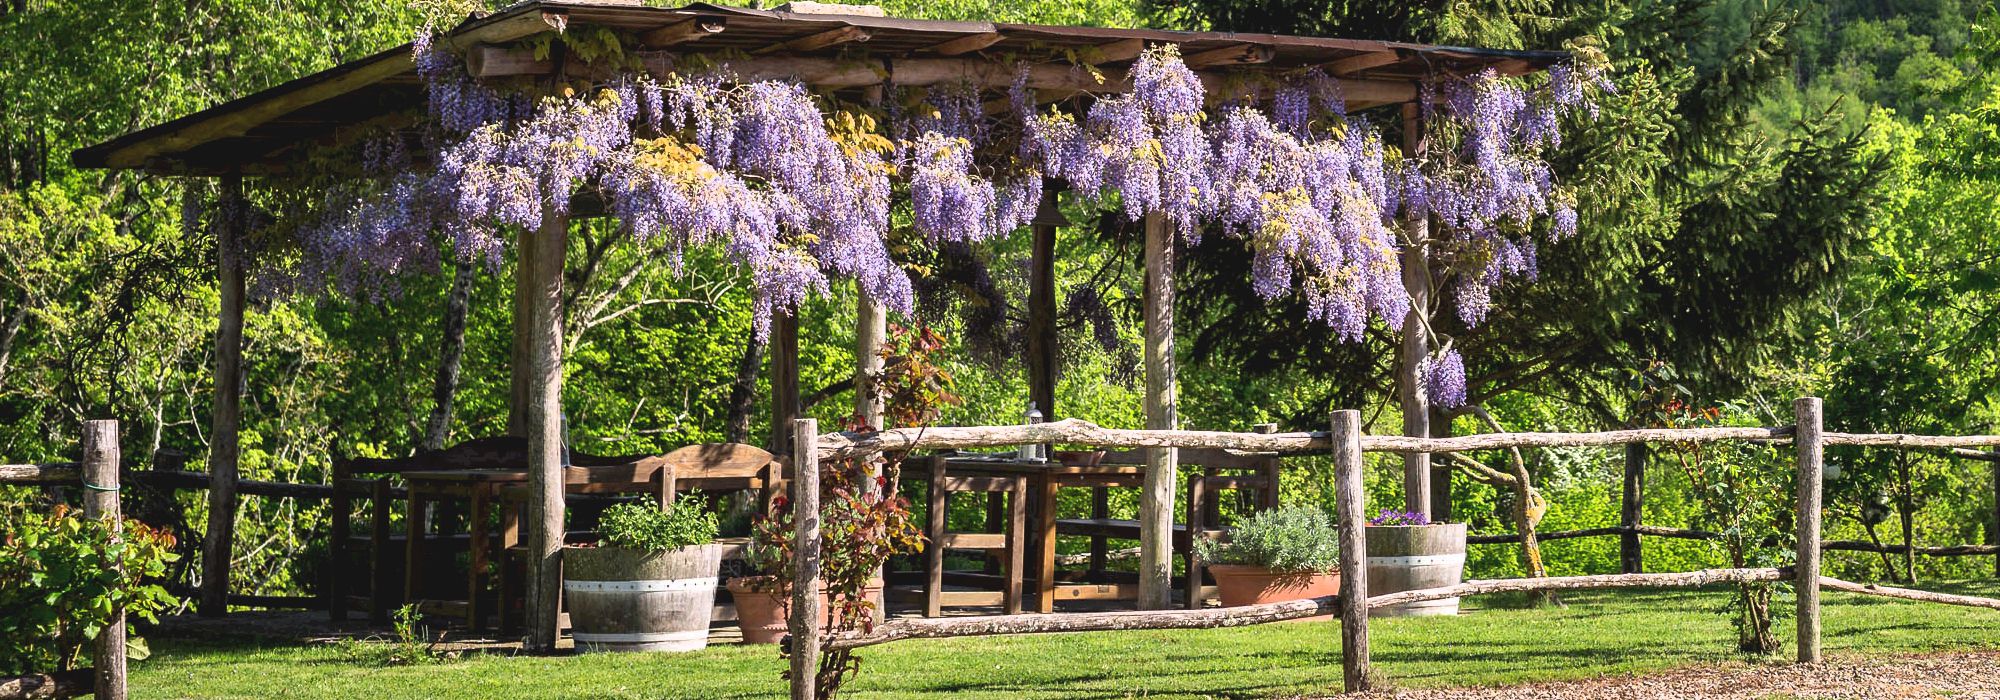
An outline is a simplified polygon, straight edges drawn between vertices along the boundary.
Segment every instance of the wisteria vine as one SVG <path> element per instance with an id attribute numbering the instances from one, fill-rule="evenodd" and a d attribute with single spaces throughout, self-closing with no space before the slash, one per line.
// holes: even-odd
<path id="1" fill-rule="evenodd" d="M 944 85 L 903 91 L 880 129 L 870 109 L 832 103 L 791 80 L 740 81 L 725 65 L 661 77 L 619 77 L 591 89 L 541 96 L 497 90 L 470 77 L 459 58 L 424 34 L 413 43 L 436 129 L 426 136 L 430 168 L 415 168 L 401 138 L 380 139 L 362 148 L 368 179 L 330 189 L 302 236 L 309 269 L 346 290 L 391 283 L 395 275 L 436 265 L 446 245 L 460 257 L 499 264 L 506 230 L 534 231 L 549 213 L 564 213 L 576 192 L 590 187 L 633 238 L 677 260 L 689 246 L 719 245 L 755 282 L 757 333 L 810 296 L 828 294 L 831 276 L 847 277 L 892 310 L 913 311 L 912 281 L 890 252 L 892 201 L 899 185 L 907 191 L 912 231 L 934 245 L 990 240 L 1027 224 L 1041 202 L 1044 177 L 1061 180 L 1085 202 L 1120 208 L 1130 217 L 1160 214 L 1190 246 L 1206 231 L 1243 238 L 1253 252 L 1253 290 L 1267 300 L 1298 292 L 1308 301 L 1308 314 L 1346 342 L 1361 339 L 1373 318 L 1402 332 L 1434 332 L 1401 327 L 1411 300 L 1402 283 L 1400 251 L 1410 244 L 1403 221 L 1429 221 L 1433 259 L 1445 264 L 1458 319 L 1473 327 L 1489 314 L 1492 290 L 1509 277 L 1534 275 L 1537 238 L 1561 239 L 1577 228 L 1574 197 L 1557 185 L 1543 154 L 1560 144 L 1560 121 L 1572 112 L 1596 113 L 1587 93 L 1610 88 L 1593 70 L 1558 64 L 1534 87 L 1490 72 L 1426 85 L 1423 101 L 1436 146 L 1421 154 L 1403 154 L 1382 141 L 1379 127 L 1347 114 L 1339 82 L 1313 69 L 1248 94 L 1215 101 L 1170 44 L 1143 52 L 1129 72 L 1131 92 L 1098 98 L 1082 113 L 1038 106 L 1023 69 L 1011 90 L 1013 131 L 993 122 L 975 85 Z M 1447 348 L 1423 363 L 1424 384 L 1442 406 L 1464 401 L 1464 360 Z"/>

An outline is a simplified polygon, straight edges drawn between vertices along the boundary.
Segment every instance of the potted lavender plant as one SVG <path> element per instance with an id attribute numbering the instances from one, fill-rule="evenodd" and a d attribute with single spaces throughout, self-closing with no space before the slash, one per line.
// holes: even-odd
<path id="1" fill-rule="evenodd" d="M 1385 510 L 1369 521 L 1366 530 L 1368 590 L 1371 596 L 1454 585 L 1461 581 L 1465 559 L 1466 529 L 1464 523 L 1433 523 L 1423 513 L 1395 510 Z M 1451 598 L 1371 609 L 1370 614 L 1378 617 L 1456 615 L 1459 599 Z"/>
<path id="2" fill-rule="evenodd" d="M 1225 542 L 1203 540 L 1196 543 L 1197 553 L 1215 579 L 1221 604 L 1228 607 L 1315 598 L 1339 593 L 1339 547 L 1337 529 L 1325 512 L 1312 506 L 1292 505 L 1257 513 L 1240 523 Z"/>

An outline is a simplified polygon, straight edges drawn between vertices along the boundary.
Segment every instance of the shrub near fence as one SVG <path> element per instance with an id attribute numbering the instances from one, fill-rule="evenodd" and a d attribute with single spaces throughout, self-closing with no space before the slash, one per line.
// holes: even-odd
<path id="1" fill-rule="evenodd" d="M 1822 401 L 1807 397 L 1794 402 L 1797 424 L 1783 427 L 1642 429 L 1587 433 L 1499 433 L 1441 438 L 1360 435 L 1358 411 L 1338 411 L 1326 432 L 1271 434 L 1202 431 L 1105 429 L 1078 419 L 1022 426 L 948 427 L 826 434 L 817 440 L 817 455 L 802 436 L 794 451 L 794 474 L 817 473 L 820 460 L 924 449 L 981 448 L 1057 443 L 1126 448 L 1208 448 L 1287 453 L 1322 451 L 1333 453 L 1343 567 L 1342 594 L 1292 602 L 1213 609 L 1163 611 L 1157 610 L 893 620 L 868 631 L 824 638 L 816 617 L 796 616 L 792 619 L 793 700 L 813 700 L 810 669 L 820 647 L 849 649 L 907 639 L 1104 630 L 1197 628 L 1251 625 L 1335 613 L 1341 614 L 1345 690 L 1360 691 L 1370 687 L 1367 610 L 1376 607 L 1499 592 L 1630 587 L 1691 587 L 1757 581 L 1791 581 L 1796 592 L 1797 659 L 1806 664 L 1820 661 L 1820 589 L 2000 610 L 2000 600 L 1857 584 L 1820 576 L 1823 450 L 1828 443 L 1923 449 L 2000 446 L 2000 435 L 1956 437 L 1831 433 L 1821 430 Z M 1677 573 L 1642 573 L 1467 581 L 1451 586 L 1369 597 L 1366 590 L 1362 471 L 1364 452 L 1435 453 L 1516 447 L 1609 446 L 1636 443 L 1714 442 L 1735 440 L 1790 441 L 1796 451 L 1797 485 L 1795 496 L 1796 566 L 1776 568 L 1708 569 Z M 805 478 L 795 481 L 793 497 L 798 512 L 817 512 L 819 490 Z M 795 554 L 803 572 L 819 560 L 818 538 L 803 538 Z M 799 420 L 794 434 L 808 435 L 817 424 Z M 803 607 L 813 603 L 803 597 L 794 604 Z"/>

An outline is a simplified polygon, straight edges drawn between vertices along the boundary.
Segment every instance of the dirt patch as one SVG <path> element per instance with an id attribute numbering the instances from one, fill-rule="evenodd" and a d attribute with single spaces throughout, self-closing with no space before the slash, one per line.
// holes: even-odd
<path id="1" fill-rule="evenodd" d="M 1766 698 L 1835 699 L 1970 698 L 1984 700 L 2000 700 L 2000 652 L 1962 652 L 1882 657 L 1837 657 L 1817 665 L 1776 664 L 1741 667 L 1695 667 L 1651 675 L 1610 677 L 1580 681 L 1515 685 L 1503 687 L 1388 691 L 1348 697 L 1375 700 L 1559 700 L 1587 698 L 1597 700 L 1761 700 Z"/>

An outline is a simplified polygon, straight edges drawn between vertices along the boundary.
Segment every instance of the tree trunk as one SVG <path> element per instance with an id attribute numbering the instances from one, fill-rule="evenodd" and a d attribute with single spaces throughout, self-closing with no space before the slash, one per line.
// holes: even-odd
<path id="1" fill-rule="evenodd" d="M 477 272 L 475 263 L 462 261 L 457 264 L 452 286 L 448 294 L 442 320 L 442 335 L 439 359 L 433 389 L 434 403 L 421 444 L 425 450 L 442 450 L 449 438 L 454 409 L 455 396 L 459 386 L 471 287 Z"/>
<path id="2" fill-rule="evenodd" d="M 757 380 L 765 351 L 765 343 L 753 335 L 747 337 L 743 351 L 739 356 L 735 374 L 728 397 L 725 434 L 727 442 L 748 443 Z"/>

